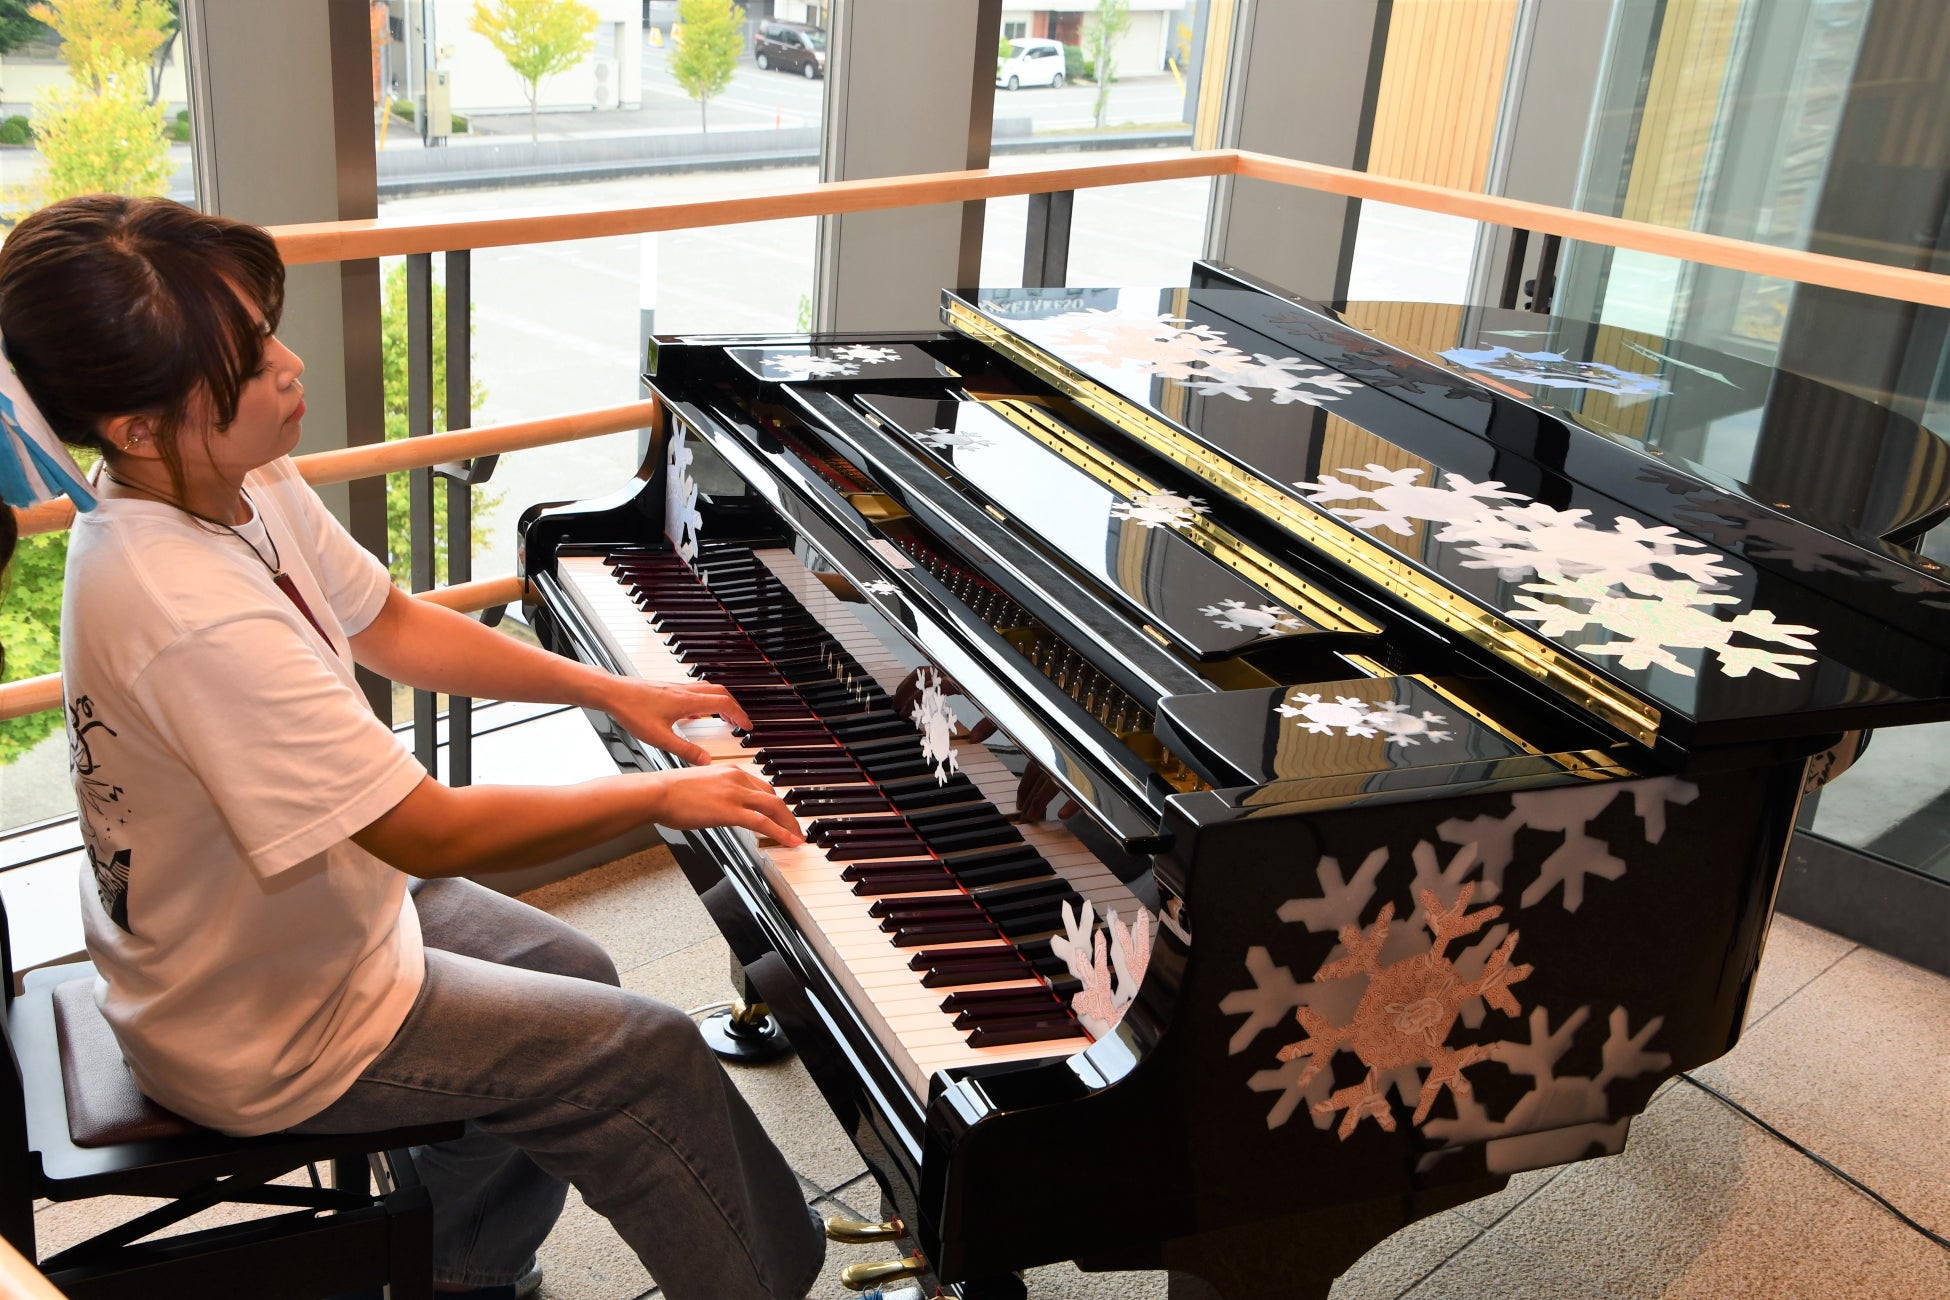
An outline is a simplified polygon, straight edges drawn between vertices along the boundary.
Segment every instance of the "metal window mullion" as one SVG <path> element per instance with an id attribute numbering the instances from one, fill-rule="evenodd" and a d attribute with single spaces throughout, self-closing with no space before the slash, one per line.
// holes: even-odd
<path id="1" fill-rule="evenodd" d="M 432 431 L 432 283 L 430 254 L 411 254 L 407 256 L 408 436 L 421 438 Z M 423 467 L 409 472 L 408 542 L 411 590 L 418 594 L 435 586 L 434 561 L 432 470 Z M 438 774 L 437 698 L 432 691 L 413 691 L 414 754 L 430 774 Z"/>
<path id="2" fill-rule="evenodd" d="M 1063 287 L 1067 279 L 1067 266 L 1075 192 L 1066 190 L 1029 195 L 1025 239 L 1023 283 L 1024 288 Z"/>
<path id="3" fill-rule="evenodd" d="M 449 432 L 471 427 L 470 255 L 467 249 L 448 251 L 445 256 L 446 279 L 445 348 L 446 382 L 445 407 Z M 447 541 L 448 584 L 471 582 L 472 508 L 472 473 L 446 475 Z M 449 785 L 462 786 L 471 784 L 472 699 L 464 696 L 449 696 L 448 747 Z"/>

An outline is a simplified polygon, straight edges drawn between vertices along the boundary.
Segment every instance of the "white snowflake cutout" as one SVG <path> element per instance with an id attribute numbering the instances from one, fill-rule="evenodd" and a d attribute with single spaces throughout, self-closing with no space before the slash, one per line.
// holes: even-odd
<path id="1" fill-rule="evenodd" d="M 1416 484 L 1424 471 L 1412 467 L 1394 470 L 1372 462 L 1363 469 L 1341 468 L 1338 473 L 1367 479 L 1382 486 L 1363 490 L 1334 475 L 1324 475 L 1318 483 L 1299 482 L 1293 486 L 1307 493 L 1309 503 L 1329 506 L 1331 512 L 1364 530 L 1382 528 L 1403 535 L 1412 534 L 1414 521 L 1453 523 L 1494 519 L 1498 501 L 1526 499 L 1520 494 L 1507 489 L 1498 481 L 1475 483 L 1460 475 L 1444 473 L 1444 487 Z M 1374 502 L 1376 508 L 1340 508 L 1333 502 L 1357 500 L 1366 497 Z"/>
<path id="2" fill-rule="evenodd" d="M 878 364 L 899 360 L 900 353 L 895 348 L 858 344 L 851 344 L 831 348 L 831 356 L 850 362 L 869 364 Z"/>
<path id="3" fill-rule="evenodd" d="M 764 356 L 763 365 L 768 378 L 787 380 L 802 380 L 856 375 L 859 370 L 858 365 L 828 358 L 808 355 L 773 355 Z"/>
<path id="4" fill-rule="evenodd" d="M 1253 607 L 1240 600 L 1226 599 L 1215 605 L 1202 607 L 1200 611 L 1227 631 L 1252 631 L 1262 633 L 1299 630 L 1305 626 L 1301 619 L 1276 605 L 1268 604 Z"/>
<path id="5" fill-rule="evenodd" d="M 1562 636 L 1595 625 L 1621 639 L 1574 646 L 1580 652 L 1617 657 L 1624 668 L 1638 670 L 1655 665 L 1687 677 L 1697 673 L 1678 656 L 1677 650 L 1707 650 L 1713 652 L 1723 673 L 1740 678 L 1755 668 L 1790 680 L 1800 675 L 1788 665 L 1813 664 L 1812 657 L 1731 644 L 1736 633 L 1792 648 L 1811 649 L 1814 627 L 1777 623 L 1771 611 L 1755 610 L 1724 620 L 1709 612 L 1712 606 L 1739 602 L 1737 597 L 1702 591 L 1697 583 L 1681 580 L 1660 581 L 1651 596 L 1616 594 L 1596 578 L 1558 579 L 1524 585 L 1526 590 L 1589 606 L 1583 611 L 1526 596 L 1518 598 L 1528 608 L 1510 613 L 1513 618 L 1534 623 L 1546 636 Z"/>
<path id="6" fill-rule="evenodd" d="M 1149 964 L 1152 940 L 1149 912 L 1140 907 L 1132 925 L 1121 924 L 1114 909 L 1108 913 L 1104 929 L 1096 929 L 1094 904 L 1086 898 L 1076 911 L 1067 902 L 1062 905 L 1063 933 L 1050 938 L 1051 949 L 1084 986 L 1072 997 L 1071 1011 L 1094 1039 L 1109 1035 L 1135 998 Z"/>
<path id="7" fill-rule="evenodd" d="M 1300 724 L 1304 730 L 1316 734 L 1371 738 L 1377 733 L 1366 702 L 1356 697 L 1340 696 L 1330 703 L 1317 694 L 1296 692 L 1275 709 L 1283 717 L 1305 719 Z"/>
<path id="8" fill-rule="evenodd" d="M 666 515 L 665 528 L 679 557 L 687 563 L 694 561 L 698 553 L 702 522 L 699 507 L 699 489 L 690 472 L 694 454 L 688 444 L 686 431 L 683 425 L 673 422 L 667 450 Z"/>
<path id="9" fill-rule="evenodd" d="M 1425 711 L 1418 715 L 1412 713 L 1409 707 L 1394 701 L 1385 701 L 1371 709 L 1367 719 L 1369 724 L 1387 734 L 1391 742 L 1403 746 L 1414 746 L 1425 740 L 1435 743 L 1451 740 L 1452 732 L 1440 729 L 1448 722 L 1444 716 Z"/>
<path id="10" fill-rule="evenodd" d="M 897 595 L 900 590 L 894 583 L 884 579 L 874 579 L 863 584 L 863 589 L 868 592 L 883 597 Z"/>
<path id="11" fill-rule="evenodd" d="M 1209 508 L 1201 498 L 1168 492 L 1141 493 L 1127 501 L 1114 503 L 1109 510 L 1110 518 L 1134 522 L 1146 528 L 1190 526 L 1197 516 L 1209 513 Z"/>
<path id="12" fill-rule="evenodd" d="M 954 716 L 943 687 L 943 676 L 930 666 L 917 669 L 916 682 L 919 692 L 909 717 L 921 734 L 923 759 L 933 765 L 938 785 L 945 785 L 949 774 L 959 768 L 959 759 L 952 746 L 954 730 Z"/>
<path id="13" fill-rule="evenodd" d="M 992 440 L 978 433 L 935 426 L 914 434 L 914 440 L 921 445 L 933 450 L 963 449 L 972 450 L 987 448 L 994 445 Z"/>

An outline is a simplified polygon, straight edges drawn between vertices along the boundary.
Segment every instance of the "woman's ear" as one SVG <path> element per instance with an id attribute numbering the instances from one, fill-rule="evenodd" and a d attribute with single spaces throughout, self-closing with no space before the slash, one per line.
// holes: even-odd
<path id="1" fill-rule="evenodd" d="M 155 440 L 155 422 L 153 417 L 138 414 L 113 417 L 103 422 L 100 427 L 103 440 L 112 454 L 140 459 L 160 460 L 161 456 Z"/>

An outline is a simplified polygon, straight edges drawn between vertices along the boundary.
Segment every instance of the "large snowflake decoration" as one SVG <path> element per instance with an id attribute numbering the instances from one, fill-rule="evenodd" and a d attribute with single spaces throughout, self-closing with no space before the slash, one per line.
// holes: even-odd
<path id="1" fill-rule="evenodd" d="M 874 579 L 863 584 L 863 589 L 870 593 L 884 597 L 898 594 L 900 590 L 894 583 L 885 579 Z"/>
<path id="2" fill-rule="evenodd" d="M 1072 998 L 1071 1007 L 1079 1022 L 1095 1038 L 1102 1038 L 1116 1026 L 1135 997 L 1148 966 L 1152 938 L 1149 913 L 1140 907 L 1131 927 L 1121 924 L 1114 909 L 1108 913 L 1104 928 L 1095 928 L 1094 904 L 1086 898 L 1078 911 L 1066 902 L 1061 906 L 1065 932 L 1050 939 L 1052 953 L 1064 960 L 1070 972 L 1083 986 Z"/>
<path id="3" fill-rule="evenodd" d="M 1462 476 L 1444 473 L 1444 487 L 1417 484 L 1423 472 L 1420 468 L 1391 469 L 1373 462 L 1361 470 L 1341 468 L 1338 473 L 1364 479 L 1381 486 L 1363 489 L 1333 475 L 1323 475 L 1319 483 L 1296 482 L 1311 503 L 1329 506 L 1330 512 L 1362 529 L 1384 528 L 1402 535 L 1412 535 L 1414 521 L 1461 523 L 1492 519 L 1500 501 L 1525 501 L 1529 499 L 1495 481 L 1475 483 Z M 1351 508 L 1333 506 L 1334 502 L 1365 499 L 1375 502 L 1373 507 Z"/>
<path id="4" fill-rule="evenodd" d="M 839 346 L 831 349 L 831 355 L 844 361 L 867 364 L 879 364 L 899 360 L 900 354 L 895 348 L 858 344 Z"/>
<path id="5" fill-rule="evenodd" d="M 1114 502 L 1109 511 L 1111 518 L 1136 523 L 1146 528 L 1190 526 L 1196 517 L 1209 513 L 1209 508 L 1201 498 L 1168 492 L 1153 492 L 1136 495 L 1128 501 Z"/>
<path id="6" fill-rule="evenodd" d="M 1276 605 L 1264 604 L 1255 607 L 1235 599 L 1226 599 L 1215 605 L 1202 607 L 1200 612 L 1216 622 L 1224 630 L 1239 632 L 1250 631 L 1265 634 L 1283 631 L 1297 631 L 1306 626 L 1301 619 Z"/>
<path id="7" fill-rule="evenodd" d="M 1321 1073 L 1337 1050 L 1353 1050 L 1368 1070 L 1362 1081 L 1336 1091 L 1311 1108 L 1316 1117 L 1345 1113 L 1337 1133 L 1346 1140 L 1364 1118 L 1372 1117 L 1382 1129 L 1393 1132 L 1397 1124 L 1386 1093 L 1395 1074 L 1429 1068 L 1426 1077 L 1418 1075 L 1413 1123 L 1422 1124 L 1444 1086 L 1461 1098 L 1472 1091 L 1461 1071 L 1489 1057 L 1487 1043 L 1453 1049 L 1445 1044 L 1465 1003 L 1477 998 L 1513 1017 L 1522 1010 L 1509 988 L 1532 974 L 1531 966 L 1509 964 L 1519 936 L 1512 931 L 1491 953 L 1480 975 L 1464 980 L 1446 951 L 1452 940 L 1474 933 L 1502 913 L 1499 905 L 1468 912 L 1476 884 L 1464 884 L 1452 906 L 1445 906 L 1433 890 L 1423 890 L 1419 897 L 1432 942 L 1428 950 L 1384 965 L 1381 958 L 1394 916 L 1394 903 L 1385 903 L 1371 928 L 1344 927 L 1339 934 L 1344 956 L 1324 962 L 1314 977 L 1320 982 L 1367 976 L 1367 983 L 1350 1022 L 1337 1026 L 1303 1003 L 1294 1015 L 1309 1036 L 1278 1049 L 1277 1060 L 1304 1063 L 1292 1085 L 1303 1089 Z"/>
<path id="8" fill-rule="evenodd" d="M 1776 622 L 1771 611 L 1755 610 L 1725 619 L 1711 612 L 1714 607 L 1739 603 L 1739 597 L 1706 590 L 1739 572 L 1723 563 L 1726 557 L 1672 528 L 1615 515 L 1609 528 L 1591 524 L 1588 509 L 1557 509 L 1491 482 L 1478 483 L 1445 472 L 1442 488 L 1417 484 L 1423 470 L 1370 464 L 1364 470 L 1341 468 L 1337 473 L 1378 485 L 1361 487 L 1331 473 L 1296 485 L 1313 502 L 1358 528 L 1411 535 L 1416 521 L 1441 525 L 1433 540 L 1458 547 L 1464 568 L 1494 568 L 1507 583 L 1533 575 L 1542 580 L 1523 589 L 1552 597 L 1554 602 L 1520 594 L 1511 617 L 1534 624 L 1546 637 L 1563 637 L 1595 624 L 1625 639 L 1576 646 L 1579 651 L 1616 656 L 1628 670 L 1657 665 L 1689 677 L 1697 674 L 1674 651 L 1711 648 L 1721 671 L 1738 678 L 1757 668 L 1778 677 L 1796 677 L 1790 666 L 1814 663 L 1810 657 L 1732 642 L 1737 634 L 1798 649 L 1811 649 L 1813 628 Z M 1364 499 L 1374 503 L 1366 508 L 1335 504 Z"/>
<path id="9" fill-rule="evenodd" d="M 1559 510 L 1535 501 L 1521 507 L 1500 509 L 1487 516 L 1451 523 L 1436 534 L 1437 541 L 1463 544 L 1464 567 L 1497 569 L 1505 581 L 1515 581 L 1533 572 L 1545 578 L 1592 577 L 1606 584 L 1645 589 L 1654 566 L 1664 568 L 1702 586 L 1739 573 L 1717 562 L 1725 557 L 1702 550 L 1705 544 L 1684 536 L 1670 526 L 1649 526 L 1619 515 L 1610 530 L 1588 524 L 1588 509 Z"/>
<path id="10" fill-rule="evenodd" d="M 1669 392 L 1669 385 L 1660 375 L 1626 371 L 1606 363 L 1570 360 L 1561 354 L 1543 351 L 1526 353 L 1502 345 L 1484 349 L 1453 348 L 1439 354 L 1459 366 L 1535 386 L 1585 388 L 1622 396 L 1650 396 Z"/>
<path id="11" fill-rule="evenodd" d="M 666 530 L 678 555 L 687 563 L 694 561 L 698 553 L 702 520 L 698 506 L 700 491 L 689 470 L 695 457 L 688 444 L 686 432 L 681 425 L 675 425 L 670 438 L 667 461 L 666 506 Z"/>
<path id="12" fill-rule="evenodd" d="M 1275 404 L 1299 403 L 1318 406 L 1360 389 L 1360 381 L 1297 357 L 1247 352 L 1230 344 L 1223 333 L 1209 325 L 1192 325 L 1186 319 L 1165 314 L 1138 316 L 1092 309 L 1018 323 L 1020 328 L 1045 345 L 1057 348 L 1076 358 L 1176 380 L 1198 393 L 1251 401 L 1256 392 L 1266 392 Z"/>
<path id="13" fill-rule="evenodd" d="M 857 364 L 825 357 L 806 355 L 789 355 L 769 354 L 764 357 L 763 364 L 767 378 L 793 381 L 820 378 L 844 377 L 858 374 L 860 368 Z"/>
<path id="14" fill-rule="evenodd" d="M 923 667 L 916 672 L 917 696 L 909 717 L 921 734 L 923 759 L 933 765 L 938 784 L 945 785 L 949 774 L 959 768 L 959 759 L 953 748 L 954 716 L 948 703 L 942 674 L 929 667 Z"/>
<path id="15" fill-rule="evenodd" d="M 1275 709 L 1282 717 L 1301 719 L 1299 726 L 1310 733 L 1365 738 L 1385 733 L 1388 742 L 1403 746 L 1416 746 L 1423 740 L 1438 742 L 1450 740 L 1451 732 L 1439 729 L 1447 720 L 1440 715 L 1426 712 L 1416 716 L 1405 706 L 1391 700 L 1372 707 L 1358 697 L 1340 696 L 1330 702 L 1317 694 L 1296 692 Z"/>
<path id="16" fill-rule="evenodd" d="M 967 449 L 972 450 L 993 447 L 993 441 L 987 437 L 971 431 L 957 430 L 936 426 L 921 431 L 913 435 L 916 443 L 933 450 Z"/>
<path id="17" fill-rule="evenodd" d="M 1669 579 L 1646 595 L 1620 594 L 1595 577 L 1527 583 L 1524 589 L 1554 598 L 1551 602 L 1525 595 L 1517 598 L 1527 608 L 1510 612 L 1513 618 L 1536 624 L 1546 636 L 1561 637 L 1594 626 L 1620 639 L 1575 645 L 1579 652 L 1617 657 L 1625 669 L 1643 669 L 1654 664 L 1686 677 L 1697 672 L 1675 652 L 1681 650 L 1709 650 L 1715 655 L 1720 670 L 1730 677 L 1743 677 L 1755 669 L 1790 680 L 1800 675 L 1788 666 L 1814 664 L 1814 658 L 1756 646 L 1732 644 L 1736 634 L 1777 645 L 1812 650 L 1813 627 L 1776 622 L 1773 612 L 1755 609 L 1724 620 L 1709 612 L 1714 605 L 1737 603 L 1736 597 L 1705 592 L 1694 582 Z M 1580 610 L 1561 602 L 1576 602 L 1585 606 Z"/>

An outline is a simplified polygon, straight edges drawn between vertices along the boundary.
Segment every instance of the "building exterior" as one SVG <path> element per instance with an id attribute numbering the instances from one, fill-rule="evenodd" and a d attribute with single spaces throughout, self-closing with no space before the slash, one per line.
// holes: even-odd
<path id="1" fill-rule="evenodd" d="M 1182 70 L 1190 42 L 1192 6 L 1181 0 L 1129 0 L 1129 28 L 1117 45 L 1115 56 L 1117 72 L 1128 76 L 1164 71 L 1170 59 Z M 1095 14 L 1095 5 L 1088 8 L 1054 9 L 1005 8 L 1002 15 L 1002 34 L 1005 39 L 1024 37 L 1049 38 L 1066 45 L 1084 46 L 1087 26 Z"/>

